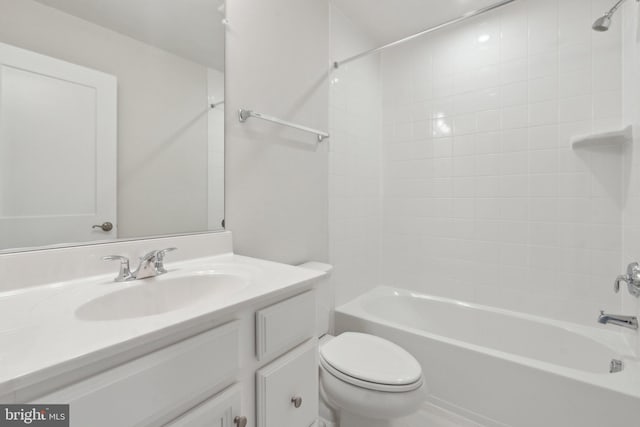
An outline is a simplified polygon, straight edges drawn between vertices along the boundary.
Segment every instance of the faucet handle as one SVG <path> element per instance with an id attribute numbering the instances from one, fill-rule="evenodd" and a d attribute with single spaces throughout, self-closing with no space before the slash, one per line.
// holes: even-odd
<path id="1" fill-rule="evenodd" d="M 166 253 L 177 250 L 179 248 L 174 247 L 170 247 L 158 251 L 158 253 L 160 256 L 164 256 Z"/>
<path id="2" fill-rule="evenodd" d="M 157 251 L 156 256 L 156 269 L 159 274 L 163 274 L 167 272 L 167 271 L 164 266 L 164 256 L 169 252 L 177 250 L 177 248 L 175 247 L 169 247 L 171 248 L 167 248 Z"/>
<path id="3" fill-rule="evenodd" d="M 626 273 L 622 275 L 618 276 L 614 282 L 614 291 L 619 293 L 620 285 L 622 282 L 626 283 L 629 291 L 633 296 L 640 297 L 640 263 L 634 262 L 628 265 Z"/>
<path id="4" fill-rule="evenodd" d="M 614 282 L 614 292 L 617 293 L 620 291 L 620 286 L 621 282 L 629 283 L 628 282 L 628 276 L 624 275 L 621 275 L 617 277 Z"/>
<path id="5" fill-rule="evenodd" d="M 628 265 L 627 270 L 627 278 L 631 281 L 640 281 L 640 264 L 637 262 L 633 262 Z"/>
<path id="6" fill-rule="evenodd" d="M 125 281 L 132 280 L 132 275 L 130 269 L 129 260 L 126 256 L 113 255 L 105 256 L 101 259 L 104 261 L 120 261 L 120 268 L 118 276 L 113 280 L 117 282 L 121 282 Z"/>
<path id="7" fill-rule="evenodd" d="M 140 263 L 146 262 L 151 260 L 158 257 L 158 251 L 156 250 L 152 250 L 139 258 Z"/>

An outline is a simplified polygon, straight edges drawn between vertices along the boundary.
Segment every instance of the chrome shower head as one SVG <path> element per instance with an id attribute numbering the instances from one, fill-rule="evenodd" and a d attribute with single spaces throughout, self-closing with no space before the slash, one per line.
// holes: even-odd
<path id="1" fill-rule="evenodd" d="M 595 31 L 604 32 L 609 30 L 612 21 L 612 17 L 614 14 L 621 6 L 626 0 L 619 0 L 610 10 L 601 17 L 596 20 L 592 26 Z M 635 0 L 639 2 L 640 0 Z"/>
<path id="2" fill-rule="evenodd" d="M 596 20 L 592 26 L 593 30 L 600 32 L 604 32 L 608 30 L 609 30 L 611 23 L 611 16 L 610 14 L 606 14 Z"/>

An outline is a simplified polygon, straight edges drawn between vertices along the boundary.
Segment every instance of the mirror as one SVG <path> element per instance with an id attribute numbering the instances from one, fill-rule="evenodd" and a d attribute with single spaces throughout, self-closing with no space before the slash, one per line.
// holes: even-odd
<path id="1" fill-rule="evenodd" d="M 224 0 L 0 0 L 0 251 L 14 251 L 32 247 L 220 230 L 224 224 Z"/>

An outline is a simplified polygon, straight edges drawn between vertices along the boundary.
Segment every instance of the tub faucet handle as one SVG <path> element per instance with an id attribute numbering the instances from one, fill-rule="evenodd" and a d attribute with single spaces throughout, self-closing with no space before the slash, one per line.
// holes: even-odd
<path id="1" fill-rule="evenodd" d="M 628 265 L 626 274 L 618 276 L 614 282 L 614 292 L 619 292 L 621 283 L 623 282 L 627 284 L 628 289 L 631 295 L 638 297 L 640 297 L 640 263 L 635 262 Z"/>

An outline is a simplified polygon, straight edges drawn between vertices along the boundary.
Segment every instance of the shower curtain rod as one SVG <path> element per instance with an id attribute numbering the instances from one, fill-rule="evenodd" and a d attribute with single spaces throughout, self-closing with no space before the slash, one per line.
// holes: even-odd
<path id="1" fill-rule="evenodd" d="M 489 6 L 472 11 L 458 18 L 446 22 L 419 32 L 404 38 L 373 49 L 371 49 L 343 60 L 334 62 L 333 67 L 337 69 L 342 65 L 371 54 L 393 47 L 422 36 L 461 22 L 465 21 L 489 12 L 518 0 L 503 0 Z"/>

